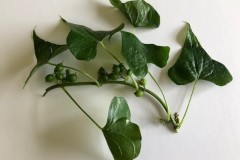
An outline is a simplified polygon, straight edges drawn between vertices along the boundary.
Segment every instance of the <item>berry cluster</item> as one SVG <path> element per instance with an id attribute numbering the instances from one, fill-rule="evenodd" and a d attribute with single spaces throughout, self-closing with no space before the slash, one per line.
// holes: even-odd
<path id="1" fill-rule="evenodd" d="M 140 97 L 143 96 L 146 84 L 147 84 L 147 82 L 145 78 L 142 78 L 142 79 L 138 81 L 139 90 L 138 88 L 134 93 L 136 97 Z"/>
<path id="2" fill-rule="evenodd" d="M 99 82 L 105 82 L 109 80 L 116 80 L 121 78 L 126 80 L 128 76 L 129 77 L 132 73 L 131 74 L 131 70 L 126 70 L 123 64 L 116 65 L 114 64 L 112 68 L 112 69 L 111 73 L 107 73 L 105 69 L 102 67 L 99 69 L 98 74 L 98 78 Z"/>
<path id="3" fill-rule="evenodd" d="M 45 77 L 45 81 L 48 82 L 53 82 L 55 80 L 59 83 L 71 83 L 76 81 L 77 80 L 77 76 L 76 73 L 71 73 L 73 72 L 69 69 L 66 69 L 64 74 L 64 67 L 62 63 L 60 63 L 56 65 L 54 69 L 54 73 L 53 74 L 49 74 Z"/>
<path id="4" fill-rule="evenodd" d="M 127 70 L 121 62 L 119 65 L 114 64 L 112 68 L 112 69 L 111 73 L 106 72 L 106 71 L 102 66 L 98 71 L 98 81 L 101 83 L 109 81 L 115 81 L 119 79 L 122 79 L 126 82 L 132 74 L 132 70 L 128 69 Z M 143 96 L 146 84 L 147 83 L 146 79 L 143 78 L 136 83 L 137 87 L 135 88 L 138 88 L 134 93 L 136 97 L 139 97 Z"/>

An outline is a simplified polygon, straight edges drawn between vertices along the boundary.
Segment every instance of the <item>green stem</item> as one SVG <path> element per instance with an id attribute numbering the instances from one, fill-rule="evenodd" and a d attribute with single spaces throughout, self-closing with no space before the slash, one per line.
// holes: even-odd
<path id="1" fill-rule="evenodd" d="M 121 63 L 119 59 L 115 56 L 114 55 L 104 44 L 105 43 L 101 42 L 100 43 L 104 49 L 105 49 L 107 53 L 113 57 L 118 63 Z"/>
<path id="2" fill-rule="evenodd" d="M 57 84 L 50 87 L 46 89 L 46 92 L 42 95 L 44 96 L 49 92 L 54 89 L 64 87 L 71 86 L 88 85 L 97 85 L 93 82 L 77 82 L 75 83 L 58 84 Z M 167 107 L 165 105 L 164 101 L 153 92 L 151 90 L 147 89 L 145 89 L 146 94 L 147 93 L 156 99 L 163 107 L 166 112 L 167 112 Z M 135 84 L 134 86 L 133 84 L 122 81 L 107 81 L 102 83 L 103 84 L 119 84 L 131 87 L 131 88 L 135 88 Z M 177 127 L 177 125 L 173 117 L 171 116 L 170 115 L 170 120 L 175 130 Z"/>
<path id="3" fill-rule="evenodd" d="M 190 97 L 189 102 L 188 100 L 187 108 L 186 109 L 183 117 L 177 128 L 178 130 L 182 125 L 189 109 L 190 104 L 195 90 L 197 83 L 197 79 L 194 83 Z"/>
<path id="4" fill-rule="evenodd" d="M 71 69 L 80 73 L 81 73 L 86 76 L 93 80 L 97 85 L 99 88 L 100 86 L 100 85 L 98 81 L 99 80 L 97 80 L 87 73 L 83 71 L 76 69 L 72 67 L 66 66 L 63 65 L 64 68 Z M 57 66 L 57 64 L 55 64 L 48 62 L 48 64 L 53 66 Z"/>
<path id="5" fill-rule="evenodd" d="M 148 71 L 148 75 L 149 74 L 151 78 L 155 83 L 158 87 L 163 97 L 165 104 L 164 106 L 166 106 L 166 109 L 165 109 L 167 112 L 167 119 L 169 122 L 171 115 L 171 113 L 167 103 L 167 100 L 166 99 L 163 91 L 158 83 L 151 73 Z"/>
<path id="6" fill-rule="evenodd" d="M 63 90 L 68 96 L 78 107 L 93 123 L 101 130 L 102 130 L 102 129 L 98 123 L 94 120 L 92 118 L 84 109 L 80 106 L 70 94 L 64 87 L 61 87 Z"/>
<path id="7" fill-rule="evenodd" d="M 134 27 L 133 32 L 134 36 L 136 32 L 136 28 Z"/>

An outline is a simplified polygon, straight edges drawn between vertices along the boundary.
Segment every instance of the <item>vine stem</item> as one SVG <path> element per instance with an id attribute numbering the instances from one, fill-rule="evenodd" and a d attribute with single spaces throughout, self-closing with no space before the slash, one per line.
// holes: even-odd
<path id="1" fill-rule="evenodd" d="M 169 121 L 171 116 L 171 113 L 167 103 L 166 97 L 165 97 L 164 93 L 159 84 L 150 72 L 148 70 L 148 74 L 149 74 L 151 78 L 155 83 L 158 87 L 163 97 L 165 104 L 164 106 L 167 107 L 165 109 L 167 113 L 167 121 Z"/>
<path id="2" fill-rule="evenodd" d="M 87 73 L 83 71 L 76 69 L 75 68 L 63 65 L 64 68 L 72 69 L 73 70 L 83 74 L 84 75 L 88 77 L 94 81 L 99 88 L 100 86 L 100 85 L 98 81 L 99 80 L 97 80 Z M 57 64 L 55 64 L 48 62 L 48 64 L 53 66 L 57 66 Z"/>
<path id="3" fill-rule="evenodd" d="M 190 97 L 188 102 L 187 107 L 185 111 L 184 115 L 177 128 L 178 130 L 182 125 L 183 123 L 189 109 L 189 108 L 193 95 L 198 81 L 196 80 L 194 83 Z"/>
<path id="4" fill-rule="evenodd" d="M 103 42 L 100 42 L 101 45 L 107 52 L 109 54 L 119 63 L 121 63 L 119 59 L 115 56 L 114 55 L 104 44 Z"/>
<path id="5" fill-rule="evenodd" d="M 57 88 L 63 88 L 68 86 L 72 86 L 89 85 L 97 85 L 93 82 L 76 82 L 74 83 L 58 84 L 52 86 L 46 89 L 45 93 L 42 95 L 44 96 L 49 92 L 52 90 L 56 89 Z M 167 112 L 167 107 L 165 105 L 164 101 L 153 92 L 151 90 L 147 89 L 145 89 L 146 94 L 147 93 L 156 99 L 163 107 L 166 112 Z M 132 88 L 136 88 L 135 87 L 133 84 L 125 82 L 126 81 L 108 81 L 106 82 L 101 83 L 104 84 L 119 84 L 128 86 Z M 170 121 L 172 124 L 174 128 L 175 129 L 176 129 L 178 125 L 176 123 L 173 117 L 171 115 L 170 117 Z"/>
<path id="6" fill-rule="evenodd" d="M 84 109 L 80 106 L 70 94 L 64 87 L 61 87 L 63 90 L 67 95 L 75 104 L 76 105 L 77 105 L 80 110 L 95 124 L 101 131 L 102 129 L 98 123 L 94 120 L 93 119 Z"/>
<path id="7" fill-rule="evenodd" d="M 105 49 L 107 53 L 111 55 L 120 65 L 121 63 L 121 61 L 115 56 L 114 55 L 104 44 L 105 43 L 101 42 L 100 43 L 104 49 Z M 131 74 L 130 77 L 132 80 L 135 86 L 136 90 L 139 90 L 139 87 L 136 81 L 132 76 Z M 123 68 L 126 70 L 127 70 L 125 67 Z"/>

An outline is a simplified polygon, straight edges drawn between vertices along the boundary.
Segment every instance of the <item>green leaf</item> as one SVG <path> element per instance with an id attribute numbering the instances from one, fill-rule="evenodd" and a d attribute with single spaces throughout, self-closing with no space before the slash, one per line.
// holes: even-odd
<path id="1" fill-rule="evenodd" d="M 130 121 L 130 111 L 127 103 L 125 99 L 121 97 L 114 97 L 111 103 L 109 110 L 107 123 L 103 129 L 104 130 L 102 130 L 108 145 L 113 156 L 115 160 L 131 160 L 135 158 L 139 155 L 141 147 L 141 135 L 139 127 L 135 124 L 131 122 Z"/>
<path id="2" fill-rule="evenodd" d="M 141 78 L 145 77 L 148 71 L 148 67 L 147 65 L 148 63 L 152 63 L 159 67 L 164 67 L 167 63 L 169 56 L 169 54 L 170 48 L 166 46 L 159 46 L 152 44 L 144 44 L 134 35 L 128 32 L 121 31 L 122 37 L 122 54 L 126 60 L 130 68 L 137 77 L 141 79 Z"/>
<path id="3" fill-rule="evenodd" d="M 117 121 L 117 120 L 122 118 L 131 119 L 130 111 L 127 103 L 125 99 L 123 98 L 119 98 L 115 97 L 112 101 L 110 105 L 110 107 L 108 115 L 107 123 L 105 127 L 109 126 Z"/>
<path id="4" fill-rule="evenodd" d="M 67 50 L 67 46 L 66 45 L 62 45 L 54 44 L 50 42 L 44 40 L 37 36 L 37 35 L 34 29 L 33 33 L 33 37 L 34 45 L 35 54 L 37 61 L 37 63 L 31 71 L 28 77 L 25 82 L 24 87 L 35 72 L 42 66 L 47 63 L 48 63 L 49 60 L 54 57 L 66 50 Z"/>
<path id="5" fill-rule="evenodd" d="M 160 23 L 160 17 L 156 10 L 149 4 L 142 0 L 129 1 L 125 3 L 123 3 L 119 0 L 110 0 L 111 4 L 115 7 L 119 9 L 130 21 L 134 27 L 152 27 L 156 28 L 159 27 Z"/>
<path id="6" fill-rule="evenodd" d="M 92 60 L 96 57 L 97 51 L 97 44 L 107 37 L 111 38 L 111 36 L 120 31 L 124 28 L 124 24 L 119 25 L 118 27 L 110 31 L 94 31 L 91 29 L 84 26 L 70 23 L 69 24 L 66 20 L 62 19 L 65 23 L 67 23 L 70 28 L 70 31 L 67 37 L 67 45 L 70 50 L 75 57 L 79 60 L 84 60 L 88 61 Z"/>
<path id="7" fill-rule="evenodd" d="M 211 58 L 202 47 L 199 42 L 197 38 L 192 31 L 190 24 L 187 23 L 187 33 L 185 43 L 181 52 L 180 56 L 175 64 L 169 69 L 168 74 L 172 81 L 179 85 L 182 85 L 187 84 L 200 79 L 209 81 L 217 85 L 221 86 L 225 85 L 231 81 L 232 81 L 232 77 L 230 73 L 226 67 L 222 64 L 219 62 L 212 59 Z"/>

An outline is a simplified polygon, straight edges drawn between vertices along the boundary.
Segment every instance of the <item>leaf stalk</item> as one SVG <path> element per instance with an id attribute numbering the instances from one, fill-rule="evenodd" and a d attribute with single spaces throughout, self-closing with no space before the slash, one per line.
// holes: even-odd
<path id="1" fill-rule="evenodd" d="M 196 80 L 194 83 L 190 97 L 185 111 L 184 115 L 177 128 L 177 129 L 181 129 L 180 128 L 182 125 L 186 116 L 189 109 L 192 98 L 196 87 L 198 81 Z"/>
<path id="2" fill-rule="evenodd" d="M 80 110 L 95 124 L 101 131 L 102 129 L 98 123 L 94 120 L 93 119 L 84 109 L 80 106 L 70 94 L 65 88 L 61 86 L 61 87 L 63 90 L 67 95 L 75 104 L 76 105 L 77 105 Z"/>

